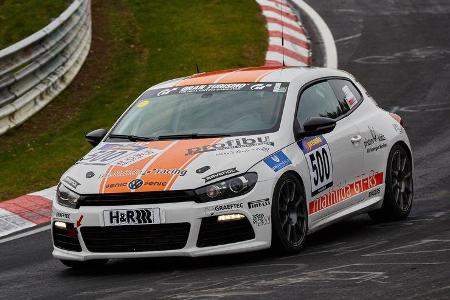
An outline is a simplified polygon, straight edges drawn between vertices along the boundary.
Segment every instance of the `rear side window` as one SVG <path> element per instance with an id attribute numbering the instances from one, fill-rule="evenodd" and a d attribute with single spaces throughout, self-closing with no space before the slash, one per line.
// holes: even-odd
<path id="1" fill-rule="evenodd" d="M 347 111 L 350 110 L 358 104 L 362 100 L 362 96 L 353 83 L 347 80 L 341 79 L 333 79 L 328 81 L 335 92 L 338 99 L 341 105 L 345 107 Z"/>
<path id="2" fill-rule="evenodd" d="M 299 124 L 301 127 L 310 117 L 326 117 L 335 119 L 346 113 L 348 110 L 348 106 L 346 107 L 339 102 L 328 81 L 324 81 L 313 85 L 304 90 L 301 95 L 296 117 Z"/>

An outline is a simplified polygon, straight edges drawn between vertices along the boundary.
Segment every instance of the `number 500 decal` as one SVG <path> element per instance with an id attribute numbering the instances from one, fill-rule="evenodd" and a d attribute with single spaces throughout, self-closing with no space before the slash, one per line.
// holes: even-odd
<path id="1" fill-rule="evenodd" d="M 311 184 L 311 193 L 313 197 L 333 185 L 333 169 L 332 160 L 329 147 L 323 135 L 310 138 L 306 138 L 298 142 L 298 145 L 305 154 L 310 172 Z"/>

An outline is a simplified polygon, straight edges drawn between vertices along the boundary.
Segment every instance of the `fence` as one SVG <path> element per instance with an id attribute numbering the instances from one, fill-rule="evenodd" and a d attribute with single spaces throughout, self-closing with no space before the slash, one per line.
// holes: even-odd
<path id="1" fill-rule="evenodd" d="M 74 0 L 70 6 L 58 17 L 41 30 L 22 40 L 0 51 L 0 135 L 12 128 L 22 123 L 36 113 L 58 95 L 64 88 L 68 86 L 80 69 L 88 54 L 91 42 L 91 23 L 90 0 Z"/>

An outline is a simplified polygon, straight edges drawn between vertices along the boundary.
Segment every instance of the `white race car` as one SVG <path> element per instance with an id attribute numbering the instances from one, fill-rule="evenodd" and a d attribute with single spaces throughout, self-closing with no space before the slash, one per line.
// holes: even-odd
<path id="1" fill-rule="evenodd" d="M 259 67 L 197 74 L 190 77 L 164 82 L 148 89 L 134 102 L 109 131 L 101 129 L 89 133 L 85 138 L 96 147 L 62 175 L 52 213 L 53 256 L 69 266 L 79 266 L 103 263 L 112 258 L 171 256 L 198 256 L 242 252 L 274 247 L 287 253 L 294 253 L 300 250 L 308 234 L 343 218 L 366 212 L 376 219 L 403 219 L 409 215 L 413 201 L 412 158 L 410 144 L 400 117 L 380 109 L 363 87 L 349 73 L 330 69 L 297 67 Z"/>

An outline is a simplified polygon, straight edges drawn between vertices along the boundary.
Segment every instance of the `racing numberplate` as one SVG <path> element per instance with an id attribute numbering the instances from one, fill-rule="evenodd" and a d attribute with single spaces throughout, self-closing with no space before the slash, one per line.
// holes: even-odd
<path id="1" fill-rule="evenodd" d="M 103 213 L 105 226 L 131 225 L 138 225 L 157 224 L 161 223 L 160 216 L 160 208 L 144 208 L 146 209 L 112 210 L 104 211 Z"/>

